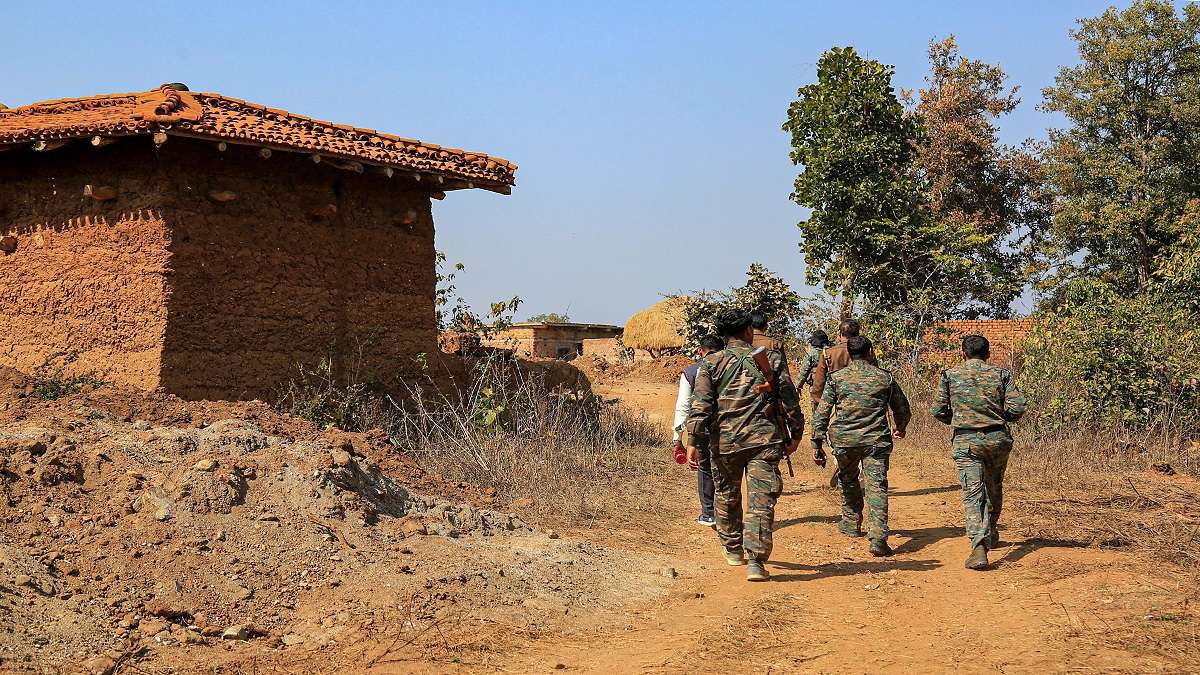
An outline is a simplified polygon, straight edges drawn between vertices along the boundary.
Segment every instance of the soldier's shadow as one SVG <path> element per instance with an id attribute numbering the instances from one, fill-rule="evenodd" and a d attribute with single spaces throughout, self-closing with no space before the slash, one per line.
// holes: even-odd
<path id="1" fill-rule="evenodd" d="M 819 579 L 864 574 L 884 573 L 891 570 L 914 571 L 931 571 L 943 566 L 938 560 L 887 560 L 889 561 L 834 562 L 817 565 L 810 565 L 780 561 L 770 561 L 767 565 L 799 573 L 772 574 L 773 581 L 811 581 Z"/>
<path id="2" fill-rule="evenodd" d="M 825 524 L 838 522 L 841 516 L 829 515 L 809 515 L 800 517 L 778 520 L 774 524 L 773 531 L 777 531 L 790 526 L 807 523 L 814 523 Z"/>
<path id="3" fill-rule="evenodd" d="M 908 537 L 907 541 L 895 548 L 894 552 L 898 554 L 913 553 L 919 551 L 925 547 L 946 539 L 965 536 L 965 528 L 953 526 L 943 526 L 906 530 L 894 530 L 891 534 L 903 537 Z"/>
<path id="4" fill-rule="evenodd" d="M 889 491 L 889 497 L 921 496 L 940 493 L 952 492 L 961 490 L 961 485 L 955 484 L 937 487 L 933 486 L 913 490 L 903 491 Z"/>

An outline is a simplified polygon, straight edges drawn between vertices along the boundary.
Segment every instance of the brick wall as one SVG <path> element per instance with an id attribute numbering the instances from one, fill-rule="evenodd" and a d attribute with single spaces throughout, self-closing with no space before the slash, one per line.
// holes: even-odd
<path id="1" fill-rule="evenodd" d="M 991 361 L 998 364 L 1011 365 L 1024 340 L 1033 329 L 1035 322 L 1031 319 L 1014 319 L 1010 320 L 968 320 L 950 321 L 939 324 L 938 329 L 927 337 L 937 343 L 945 343 L 945 350 L 940 356 L 953 360 L 961 354 L 960 340 L 963 336 L 974 334 L 981 335 L 989 340 L 991 347 Z"/>
<path id="2" fill-rule="evenodd" d="M 584 349 L 585 340 L 611 337 L 614 330 L 583 325 L 551 325 L 517 325 L 499 333 L 490 339 L 483 342 L 485 346 L 513 350 L 518 357 L 555 358 L 564 358 L 580 354 Z"/>

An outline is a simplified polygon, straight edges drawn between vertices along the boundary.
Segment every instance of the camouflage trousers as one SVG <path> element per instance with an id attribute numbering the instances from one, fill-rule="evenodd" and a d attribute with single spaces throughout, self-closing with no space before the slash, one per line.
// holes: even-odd
<path id="1" fill-rule="evenodd" d="M 865 482 L 865 504 L 867 508 L 867 534 L 870 539 L 886 540 L 889 535 L 888 522 L 888 475 L 892 445 L 879 447 L 833 448 L 832 452 L 838 464 L 838 481 L 842 495 L 842 517 L 844 526 L 855 527 L 864 517 L 864 486 L 860 482 L 859 473 L 860 461 Z"/>
<path id="2" fill-rule="evenodd" d="M 773 543 L 772 534 L 776 501 L 782 492 L 783 484 L 778 464 L 783 457 L 783 446 L 776 445 L 724 454 L 714 454 L 710 460 L 715 486 L 715 509 L 716 531 L 723 546 L 730 551 L 745 550 L 750 558 L 765 561 L 769 558 Z M 746 475 L 747 493 L 747 512 L 743 520 L 741 480 Z"/>
<path id="3" fill-rule="evenodd" d="M 1012 438 L 1005 429 L 988 432 L 956 432 L 952 440 L 952 455 L 957 467 L 962 487 L 966 532 L 972 543 L 972 547 L 982 544 L 987 545 L 996 529 L 1003 505 L 1003 478 L 1012 447 Z"/>

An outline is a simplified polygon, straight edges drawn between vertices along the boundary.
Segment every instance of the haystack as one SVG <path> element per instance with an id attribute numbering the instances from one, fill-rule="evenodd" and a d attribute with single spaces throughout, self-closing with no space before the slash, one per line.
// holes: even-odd
<path id="1" fill-rule="evenodd" d="M 683 348 L 685 343 L 683 335 L 683 305 L 686 300 L 682 295 L 668 298 L 634 315 L 628 320 L 621 340 L 627 348 L 644 350 L 656 356 L 666 351 Z"/>

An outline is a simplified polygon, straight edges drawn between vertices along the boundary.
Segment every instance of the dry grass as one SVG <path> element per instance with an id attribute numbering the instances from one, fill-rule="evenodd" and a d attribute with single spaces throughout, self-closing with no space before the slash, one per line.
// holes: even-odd
<path id="1" fill-rule="evenodd" d="M 682 297 L 670 297 L 634 315 L 628 320 L 622 338 L 623 345 L 631 349 L 640 349 L 656 352 L 667 349 L 681 349 L 685 344 L 683 333 L 683 318 L 682 307 L 686 299 Z"/>
<path id="2" fill-rule="evenodd" d="M 468 387 L 452 394 L 442 394 L 424 386 L 410 385 L 404 404 L 393 406 L 394 415 L 387 427 L 393 441 L 428 469 L 447 478 L 493 488 L 502 501 L 533 500 L 522 509 L 551 520 L 580 525 L 651 507 L 651 495 L 636 488 L 643 477 L 669 468 L 663 460 L 664 432 L 642 413 L 582 390 L 548 390 L 544 376 L 512 367 L 495 357 L 477 363 Z"/>
<path id="3" fill-rule="evenodd" d="M 1017 424 L 1014 450 L 1006 474 L 1002 531 L 1019 532 L 1021 537 L 1064 545 L 1112 548 L 1132 553 L 1140 558 L 1135 564 L 1147 566 L 1167 578 L 1200 580 L 1200 464 L 1200 449 L 1169 434 L 1133 434 L 1126 430 L 1105 434 L 1081 430 L 1054 438 L 1035 438 L 1028 428 Z M 1147 614 L 1127 617 L 1115 623 L 1080 616 L 1073 626 L 1073 638 L 1183 663 L 1200 651 L 1200 617 L 1195 608 L 1200 599 L 1196 584 L 1184 582 L 1179 587 L 1192 590 L 1181 594 L 1164 592 L 1161 606 Z M 947 486 L 959 482 L 950 453 L 949 430 L 928 415 L 928 406 L 914 404 L 916 414 L 907 440 L 898 450 L 898 460 L 909 470 Z M 1167 476 L 1154 466 L 1169 465 L 1176 474 Z"/>
<path id="4" fill-rule="evenodd" d="M 1035 437 L 1027 425 L 1019 423 L 1014 427 L 1015 445 L 1005 477 L 1005 522 L 1024 530 L 1028 535 L 1091 545 L 1129 549 L 1187 567 L 1200 568 L 1200 480 L 1200 445 L 1184 440 L 1180 434 L 1152 430 L 1140 433 L 1121 428 L 1108 433 L 1080 430 L 1051 437 Z M 950 453 L 949 429 L 928 415 L 928 404 L 914 400 L 914 413 L 902 460 L 916 472 L 943 481 L 958 482 Z"/>

